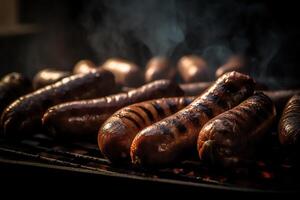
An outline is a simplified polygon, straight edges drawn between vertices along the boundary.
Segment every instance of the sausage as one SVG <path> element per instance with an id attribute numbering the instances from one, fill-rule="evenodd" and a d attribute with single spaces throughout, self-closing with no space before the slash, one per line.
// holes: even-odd
<path id="1" fill-rule="evenodd" d="M 208 81 L 209 77 L 208 68 L 206 61 L 202 58 L 198 56 L 194 55 L 188 55 L 190 56 L 185 56 L 181 58 L 178 62 L 178 64 L 177 68 L 180 75 L 184 82 L 188 82 L 186 83 L 193 82 Z"/>
<path id="2" fill-rule="evenodd" d="M 67 71 L 63 71 L 55 69 L 47 68 L 49 69 L 46 69 L 42 70 L 35 75 L 33 79 L 33 86 L 35 90 L 46 86 L 54 83 L 66 77 L 71 75 L 71 73 Z"/>
<path id="3" fill-rule="evenodd" d="M 41 124 L 41 118 L 44 112 L 50 107 L 56 104 L 72 100 L 76 100 L 85 99 L 103 96 L 109 94 L 114 85 L 114 79 L 113 74 L 104 70 L 93 73 L 81 74 L 71 76 L 63 79 L 53 84 L 40 89 L 21 97 L 8 106 L 3 113 L 1 119 L 1 123 L 3 126 L 5 136 L 10 137 L 19 137 L 32 134 L 34 131 L 38 131 Z"/>
<path id="4" fill-rule="evenodd" d="M 73 72 L 75 74 L 84 74 L 97 71 L 98 70 L 97 67 L 92 61 L 88 60 L 83 60 L 79 61 L 74 67 Z"/>
<path id="5" fill-rule="evenodd" d="M 135 103 L 158 98 L 167 97 L 182 96 L 183 92 L 176 83 L 167 80 L 158 80 L 128 92 L 117 94 L 102 98 L 85 101 L 78 101 L 70 102 L 58 105 L 51 108 L 46 112 L 43 118 L 43 123 L 47 128 L 52 136 L 62 139 L 74 140 L 79 139 L 91 139 L 96 140 L 98 131 L 103 122 L 109 118 L 114 112 L 123 107 Z"/>
<path id="6" fill-rule="evenodd" d="M 281 144 L 289 147 L 296 147 L 299 151 L 300 147 L 300 99 L 300 95 L 298 94 L 299 95 L 294 95 L 288 102 L 285 107 L 279 122 L 278 131 L 279 136 L 279 140 Z"/>
<path id="7" fill-rule="evenodd" d="M 235 71 L 243 73 L 248 73 L 247 63 L 245 57 L 238 55 L 234 55 L 230 57 L 226 63 L 217 69 L 215 74 L 217 78 L 228 72 Z"/>
<path id="8" fill-rule="evenodd" d="M 277 113 L 280 114 L 283 110 L 284 107 L 288 101 L 291 97 L 297 94 L 300 94 L 300 89 L 298 89 L 293 90 L 279 90 L 267 91 L 263 91 L 267 96 L 271 98 L 271 99 L 274 103 L 276 107 Z"/>
<path id="9" fill-rule="evenodd" d="M 199 95 L 201 94 L 213 84 L 213 82 L 197 82 L 193 83 L 190 83 L 180 84 L 180 88 L 184 91 L 186 97 L 187 96 L 194 96 Z"/>
<path id="10" fill-rule="evenodd" d="M 19 97 L 31 91 L 32 90 L 32 86 L 30 81 L 20 73 L 13 72 L 4 76 L 0 81 L 0 113 L 2 113 L 6 106 L 7 106 L 13 101 Z"/>
<path id="11" fill-rule="evenodd" d="M 145 81 L 147 82 L 151 82 L 155 80 L 163 79 L 167 79 L 172 80 L 175 78 L 176 70 L 172 67 L 170 62 L 167 58 L 163 57 L 153 57 L 147 64 L 145 74 Z"/>
<path id="12" fill-rule="evenodd" d="M 116 83 L 122 86 L 134 87 L 142 85 L 144 81 L 142 73 L 138 66 L 135 64 L 126 60 L 117 58 L 110 58 L 100 67 L 106 70 L 110 71 L 114 74 L 116 81 Z"/>
<path id="13" fill-rule="evenodd" d="M 214 165 L 233 166 L 237 164 L 242 160 L 251 156 L 256 147 L 255 145 L 260 141 L 267 132 L 275 119 L 276 111 L 274 104 L 269 97 L 260 92 L 250 97 L 234 108 L 219 115 L 212 119 L 204 125 L 199 134 L 197 145 L 199 156 L 202 161 Z"/>
<path id="14" fill-rule="evenodd" d="M 159 166 L 172 163 L 184 157 L 187 152 L 190 156 L 196 149 L 197 137 L 201 128 L 208 120 L 221 113 L 236 106 L 242 101 L 253 93 L 254 83 L 253 79 L 246 75 L 241 74 L 237 72 L 230 72 L 221 77 L 204 93 L 195 100 L 188 106 L 174 114 L 140 131 L 134 139 L 131 146 L 131 158 L 133 163 L 139 165 L 146 165 Z"/>
<path id="15" fill-rule="evenodd" d="M 126 162 L 130 161 L 130 148 L 132 141 L 138 132 L 144 128 L 174 113 L 183 108 L 192 102 L 196 97 L 174 97 L 172 98 L 167 98 L 152 100 L 144 102 L 134 104 L 123 108 L 119 110 L 110 117 L 102 126 L 99 131 L 98 138 L 98 144 L 102 154 L 112 162 L 119 163 Z"/>

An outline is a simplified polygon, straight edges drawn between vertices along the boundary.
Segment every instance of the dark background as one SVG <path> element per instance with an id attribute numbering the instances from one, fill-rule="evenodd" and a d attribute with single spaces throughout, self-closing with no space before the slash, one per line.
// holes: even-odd
<path id="1" fill-rule="evenodd" d="M 41 29 L 32 33 L 5 35 L 0 36 L 0 75 L 13 71 L 23 72 L 29 76 L 33 76 L 38 70 L 44 67 L 56 67 L 70 70 L 79 59 L 90 59 L 99 65 L 107 58 L 111 56 L 120 56 L 134 61 L 142 67 L 153 54 L 143 42 L 133 36 L 132 32 L 121 32 L 119 36 L 126 47 L 126 52 L 123 48 L 110 50 L 110 40 L 115 39 L 108 36 L 102 40 L 108 51 L 100 55 L 91 44 L 88 38 L 91 30 L 86 28 L 82 20 L 87 12 L 91 18 L 91 24 L 95 27 L 101 27 L 102 21 L 107 12 L 107 4 L 100 1 L 85 0 L 71 1 L 63 0 L 59 1 L 45 0 L 28 0 L 19 2 L 19 20 L 21 24 L 37 24 Z M 273 1 L 269 0 L 257 1 L 245 1 L 237 0 L 226 3 L 222 1 L 191 1 L 175 0 L 176 8 L 185 15 L 183 20 L 186 24 L 185 39 L 181 42 L 168 54 L 175 63 L 180 56 L 189 53 L 202 54 L 205 47 L 214 44 L 226 44 L 233 52 L 240 53 L 240 49 L 232 39 L 240 33 L 249 43 L 241 52 L 253 58 L 255 65 L 259 66 L 264 60 L 265 52 L 271 51 L 273 46 L 264 45 L 264 40 L 269 39 L 267 34 L 270 29 L 278 36 L 280 43 L 274 55 L 267 65 L 265 73 L 280 80 L 283 76 L 288 78 L 292 84 L 280 84 L 281 87 L 289 86 L 293 87 L 298 86 L 299 69 L 298 64 L 298 50 L 300 46 L 299 36 L 300 34 L 299 27 L 298 7 L 294 1 Z M 207 40 L 205 29 L 210 28 L 196 23 L 203 12 L 217 4 L 221 4 L 221 8 L 210 14 L 216 18 L 216 24 L 221 23 L 218 31 L 222 33 L 222 27 L 226 27 L 226 23 L 234 20 L 234 24 L 225 33 Z M 257 74 L 262 69 L 253 67 Z"/>

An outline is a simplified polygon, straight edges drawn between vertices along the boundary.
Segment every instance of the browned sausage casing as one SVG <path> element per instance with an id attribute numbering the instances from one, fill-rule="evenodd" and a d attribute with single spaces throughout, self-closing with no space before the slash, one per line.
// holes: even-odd
<path id="1" fill-rule="evenodd" d="M 294 95 L 288 102 L 285 107 L 280 120 L 279 125 L 278 133 L 279 135 L 279 140 L 281 144 L 292 147 L 297 147 L 295 148 L 300 149 L 299 144 L 300 146 L 300 95 Z"/>
<path id="2" fill-rule="evenodd" d="M 212 82 L 196 82 L 194 83 L 190 83 L 180 84 L 180 88 L 184 91 L 186 97 L 187 96 L 195 96 L 200 95 L 214 83 Z"/>
<path id="3" fill-rule="evenodd" d="M 46 86 L 54 83 L 66 77 L 71 75 L 71 73 L 67 71 L 63 71 L 55 69 L 48 68 L 48 69 L 41 70 L 41 71 L 37 73 L 33 79 L 33 86 L 35 90 Z"/>
<path id="4" fill-rule="evenodd" d="M 13 101 L 19 97 L 31 91 L 32 87 L 30 81 L 21 74 L 15 72 L 5 75 L 0 81 L 0 113 L 2 113 L 6 106 L 7 106 Z"/>
<path id="5" fill-rule="evenodd" d="M 114 85 L 114 78 L 112 73 L 104 70 L 102 70 L 94 73 L 74 75 L 63 79 L 53 84 L 40 89 L 21 97 L 8 106 L 2 114 L 1 122 L 3 126 L 5 136 L 11 137 L 16 136 L 21 136 L 34 133 L 31 131 L 37 131 L 39 126 L 41 125 L 41 118 L 44 112 L 50 107 L 56 104 L 72 100 L 87 99 L 102 96 L 109 94 Z"/>
<path id="6" fill-rule="evenodd" d="M 96 66 L 92 61 L 88 60 L 83 60 L 79 61 L 74 67 L 73 72 L 75 74 L 84 74 L 94 72 L 98 70 Z"/>
<path id="7" fill-rule="evenodd" d="M 217 78 L 228 72 L 235 71 L 243 73 L 247 73 L 248 71 L 246 64 L 246 60 L 245 57 L 238 55 L 233 55 L 235 56 L 231 56 L 225 64 L 217 69 L 216 74 L 216 76 Z"/>
<path id="8" fill-rule="evenodd" d="M 141 71 L 137 65 L 133 63 L 123 59 L 115 58 L 110 58 L 100 67 L 106 70 L 110 71 L 114 74 L 116 81 L 116 83 L 123 86 L 134 87 L 142 85 L 144 81 L 143 79 L 143 75 Z"/>
<path id="9" fill-rule="evenodd" d="M 179 159 L 184 153 L 189 152 L 189 155 L 196 150 L 197 137 L 201 128 L 208 120 L 221 113 L 236 106 L 242 101 L 253 93 L 254 83 L 253 79 L 246 75 L 235 72 L 231 72 L 226 74 L 219 78 L 213 86 L 212 86 L 203 94 L 186 107 L 178 112 L 140 131 L 133 141 L 131 148 L 131 158 L 134 164 L 161 166 L 163 164 L 169 164 Z"/>
<path id="10" fill-rule="evenodd" d="M 172 67 L 170 62 L 167 58 L 163 57 L 153 57 L 148 63 L 146 67 L 145 76 L 145 81 L 147 82 L 151 82 L 155 80 L 164 79 L 166 79 L 173 80 L 175 76 L 176 70 Z"/>
<path id="11" fill-rule="evenodd" d="M 58 105 L 51 108 L 46 112 L 43 118 L 43 122 L 46 127 L 48 127 L 50 134 L 57 137 L 70 139 L 89 138 L 96 140 L 98 131 L 103 122 L 111 116 L 114 112 L 123 107 L 135 103 L 158 98 L 167 97 L 181 96 L 184 94 L 177 84 L 168 80 L 160 80 L 145 85 L 126 93 L 122 93 L 101 98 L 85 101 L 80 101 L 70 102 Z"/>
<path id="12" fill-rule="evenodd" d="M 194 82 L 205 81 L 209 80 L 208 67 L 206 61 L 202 58 L 198 56 L 194 55 L 188 55 L 190 56 L 185 56 L 181 58 L 178 62 L 178 67 L 177 65 L 178 71 L 179 73 L 184 82 Z"/>
<path id="13" fill-rule="evenodd" d="M 117 163 L 125 161 L 126 162 L 130 161 L 130 148 L 132 141 L 138 132 L 144 128 L 174 113 L 183 108 L 192 102 L 196 97 L 174 97 L 172 98 L 165 98 L 153 100 L 148 101 L 134 104 L 123 108 L 118 111 L 111 116 L 102 126 L 99 131 L 98 138 L 98 144 L 102 154 L 112 162 L 116 162 Z"/>
<path id="14" fill-rule="evenodd" d="M 201 160 L 211 164 L 220 164 L 224 166 L 231 166 L 237 164 L 240 160 L 245 159 L 255 151 L 255 145 L 267 132 L 275 118 L 276 114 L 276 109 L 271 99 L 262 93 L 256 93 L 234 108 L 219 115 L 212 119 L 204 125 L 200 132 L 198 139 L 198 152 Z"/>

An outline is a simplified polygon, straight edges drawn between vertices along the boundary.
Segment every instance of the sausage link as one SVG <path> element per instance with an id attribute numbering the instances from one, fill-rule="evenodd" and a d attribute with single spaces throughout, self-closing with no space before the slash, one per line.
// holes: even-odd
<path id="1" fill-rule="evenodd" d="M 130 160 L 130 148 L 132 141 L 138 132 L 144 128 L 174 113 L 183 108 L 192 102 L 196 97 L 174 97 L 172 98 L 167 98 L 152 100 L 144 102 L 134 104 L 123 108 L 118 111 L 111 116 L 102 126 L 99 131 L 98 138 L 98 144 L 102 154 L 112 162 L 116 162 L 117 163 L 125 161 L 126 162 Z"/>
<path id="2" fill-rule="evenodd" d="M 240 55 L 234 55 L 230 57 L 229 58 L 225 64 L 219 67 L 216 71 L 215 76 L 218 78 L 224 74 L 228 72 L 235 71 L 243 73 L 247 73 L 249 70 L 247 67 L 247 62 L 245 57 Z"/>
<path id="3" fill-rule="evenodd" d="M 54 83 L 66 77 L 71 75 L 71 73 L 67 71 L 63 71 L 55 69 L 47 68 L 49 69 L 46 69 L 42 70 L 35 75 L 33 79 L 33 86 L 35 90 L 46 86 Z"/>
<path id="4" fill-rule="evenodd" d="M 139 86 L 144 82 L 144 78 L 142 73 L 139 67 L 135 64 L 126 60 L 122 59 L 115 58 L 111 58 L 104 62 L 101 68 L 110 71 L 114 74 L 116 81 L 117 84 L 123 86 L 134 87 Z"/>
<path id="5" fill-rule="evenodd" d="M 297 147 L 299 151 L 300 137 L 300 95 L 294 95 L 288 102 L 285 107 L 280 120 L 279 125 L 278 132 L 279 136 L 279 140 L 281 144 L 292 147 Z"/>
<path id="6" fill-rule="evenodd" d="M 58 105 L 51 108 L 44 114 L 43 121 L 44 125 L 49 129 L 49 133 L 54 136 L 66 139 L 91 138 L 95 140 L 99 129 L 103 122 L 111 116 L 114 112 L 123 107 L 135 103 L 158 98 L 167 97 L 182 96 L 183 92 L 176 83 L 167 80 L 160 80 L 145 85 L 139 88 L 130 91 L 126 93 L 122 93 L 101 98 L 85 101 L 80 101 L 70 102 Z"/>
<path id="7" fill-rule="evenodd" d="M 178 112 L 140 131 L 134 139 L 131 148 L 131 158 L 133 163 L 144 165 L 159 165 L 168 164 L 176 161 L 187 152 L 192 153 L 194 148 L 196 150 L 197 137 L 201 128 L 208 120 L 221 113 L 237 105 L 242 101 L 253 93 L 254 83 L 253 79 L 246 75 L 235 72 L 225 74 L 221 77 L 203 94 L 186 107 Z"/>
<path id="8" fill-rule="evenodd" d="M 10 137 L 28 135 L 33 134 L 33 131 L 37 131 L 41 124 L 41 118 L 44 112 L 50 107 L 59 103 L 66 102 L 66 101 L 84 99 L 93 98 L 109 94 L 112 88 L 114 88 L 114 79 L 113 74 L 104 70 L 102 70 L 94 73 L 74 75 L 63 79 L 53 84 L 40 89 L 21 97 L 8 106 L 2 114 L 1 123 L 4 129 L 4 135 Z"/>
<path id="9" fill-rule="evenodd" d="M 197 145 L 197 147 L 200 159 L 210 164 L 220 164 L 224 166 L 231 166 L 237 164 L 239 161 L 244 159 L 251 155 L 255 149 L 255 144 L 257 144 L 267 132 L 275 118 L 276 114 L 276 110 L 274 105 L 270 98 L 260 92 L 253 95 L 234 108 L 219 115 L 212 119 L 204 125 L 199 134 Z"/>
<path id="10" fill-rule="evenodd" d="M 5 108 L 13 101 L 19 97 L 31 91 L 32 90 L 32 86 L 30 81 L 25 77 L 21 74 L 14 72 L 4 76 L 0 81 L 0 113 L 2 113 Z"/>
<path id="11" fill-rule="evenodd" d="M 73 73 L 76 74 L 84 74 L 94 72 L 98 70 L 97 66 L 91 61 L 89 60 L 81 60 L 74 66 Z"/>
<path id="12" fill-rule="evenodd" d="M 194 55 L 188 55 L 190 56 L 185 56 L 181 58 L 178 62 L 178 67 L 177 65 L 178 71 L 179 73 L 184 82 L 188 82 L 186 83 L 193 82 L 206 81 L 210 78 L 209 77 L 208 69 L 206 61 L 202 58 L 198 56 Z"/>
<path id="13" fill-rule="evenodd" d="M 145 81 L 147 82 L 151 82 L 155 80 L 163 79 L 167 79 L 172 80 L 175 78 L 176 70 L 172 67 L 170 62 L 167 58 L 163 57 L 153 57 L 147 64 L 145 74 Z"/>

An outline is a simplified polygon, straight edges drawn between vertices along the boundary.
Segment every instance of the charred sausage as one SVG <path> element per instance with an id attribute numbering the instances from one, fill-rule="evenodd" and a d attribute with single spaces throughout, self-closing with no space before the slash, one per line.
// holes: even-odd
<path id="1" fill-rule="evenodd" d="M 49 69 L 46 69 L 42 70 L 35 75 L 33 79 L 33 86 L 35 90 L 46 86 L 54 83 L 66 77 L 71 75 L 71 73 L 67 71 L 63 71 L 55 69 L 47 68 Z"/>
<path id="2" fill-rule="evenodd" d="M 246 64 L 246 60 L 245 57 L 238 55 L 233 55 L 235 56 L 231 56 L 225 64 L 217 69 L 216 72 L 216 76 L 217 78 L 228 72 L 235 71 L 243 73 L 247 73 L 248 71 Z"/>
<path id="3" fill-rule="evenodd" d="M 46 112 L 43 118 L 43 123 L 48 129 L 50 134 L 59 138 L 68 139 L 89 138 L 96 140 L 98 131 L 102 123 L 111 116 L 114 112 L 123 107 L 135 103 L 158 98 L 167 97 L 182 96 L 183 92 L 178 85 L 168 80 L 160 80 L 145 85 L 139 88 L 130 91 L 126 93 L 122 93 L 96 99 L 85 101 L 80 101 L 70 102 L 58 105 L 51 108 Z"/>
<path id="4" fill-rule="evenodd" d="M 50 107 L 59 103 L 66 102 L 66 101 L 84 99 L 93 98 L 106 95 L 110 93 L 110 89 L 114 84 L 114 79 L 113 74 L 104 70 L 102 70 L 94 73 L 80 74 L 71 76 L 63 79 L 53 84 L 40 89 L 21 97 L 8 106 L 2 114 L 1 122 L 3 126 L 5 136 L 11 137 L 32 134 L 32 131 L 37 131 L 39 126 L 41 125 L 41 118 L 44 112 Z"/>
<path id="5" fill-rule="evenodd" d="M 299 148 L 300 140 L 300 95 L 294 95 L 288 102 L 285 107 L 280 120 L 279 125 L 278 132 L 279 136 L 279 140 L 282 145 L 285 145 L 291 147 L 297 147 L 299 151 L 300 147 Z"/>
<path id="6" fill-rule="evenodd" d="M 98 70 L 96 66 L 92 61 L 88 60 L 83 60 L 79 61 L 74 67 L 73 72 L 75 74 L 84 74 L 97 71 Z"/>
<path id="7" fill-rule="evenodd" d="M 170 62 L 167 58 L 163 57 L 153 57 L 147 64 L 145 74 L 145 81 L 147 82 L 151 82 L 155 80 L 164 79 L 166 79 L 173 80 L 175 76 L 176 70 L 172 67 Z"/>
<path id="8" fill-rule="evenodd" d="M 138 66 L 135 64 L 126 60 L 122 59 L 114 58 L 110 58 L 100 67 L 106 70 L 110 71 L 114 74 L 116 81 L 116 83 L 122 86 L 134 87 L 139 86 L 144 82 L 142 73 Z"/>
<path id="9" fill-rule="evenodd" d="M 123 108 L 118 111 L 111 116 L 102 126 L 99 131 L 98 138 L 98 144 L 102 154 L 112 162 L 119 163 L 125 161 L 125 162 L 130 161 L 130 148 L 132 141 L 138 132 L 144 128 L 174 113 L 183 108 L 192 102 L 196 97 L 174 97 L 172 98 L 165 98 L 153 100 L 148 101 L 134 104 Z"/>
<path id="10" fill-rule="evenodd" d="M 258 143 L 267 132 L 275 118 L 276 114 L 276 109 L 271 99 L 262 93 L 256 93 L 234 108 L 219 115 L 212 119 L 204 125 L 199 134 L 197 146 L 200 159 L 210 164 L 219 164 L 225 166 L 231 166 L 246 158 L 252 154 L 255 147 L 254 145 Z"/>
<path id="11" fill-rule="evenodd" d="M 25 77 L 21 74 L 15 72 L 5 75 L 0 81 L 0 113 L 2 113 L 6 106 L 7 106 L 13 101 L 19 97 L 31 91 L 32 87 L 30 81 Z"/>
<path id="12" fill-rule="evenodd" d="M 202 58 L 198 56 L 194 55 L 188 55 L 190 56 L 185 56 L 181 58 L 178 62 L 178 67 L 177 65 L 178 71 L 183 81 L 188 83 L 191 82 L 207 81 L 209 78 L 209 76 L 208 69 L 206 61 Z"/>
<path id="13" fill-rule="evenodd" d="M 235 72 L 231 72 L 224 75 L 217 80 L 215 84 L 208 89 L 205 93 L 200 96 L 189 105 L 178 112 L 140 131 L 134 139 L 131 146 L 131 158 L 133 163 L 143 165 L 149 165 L 160 166 L 164 164 L 168 164 L 178 160 L 187 152 L 191 153 L 196 150 L 197 138 L 200 130 L 207 121 L 217 115 L 237 105 L 242 101 L 253 93 L 254 83 L 253 79 L 246 75 Z"/>

